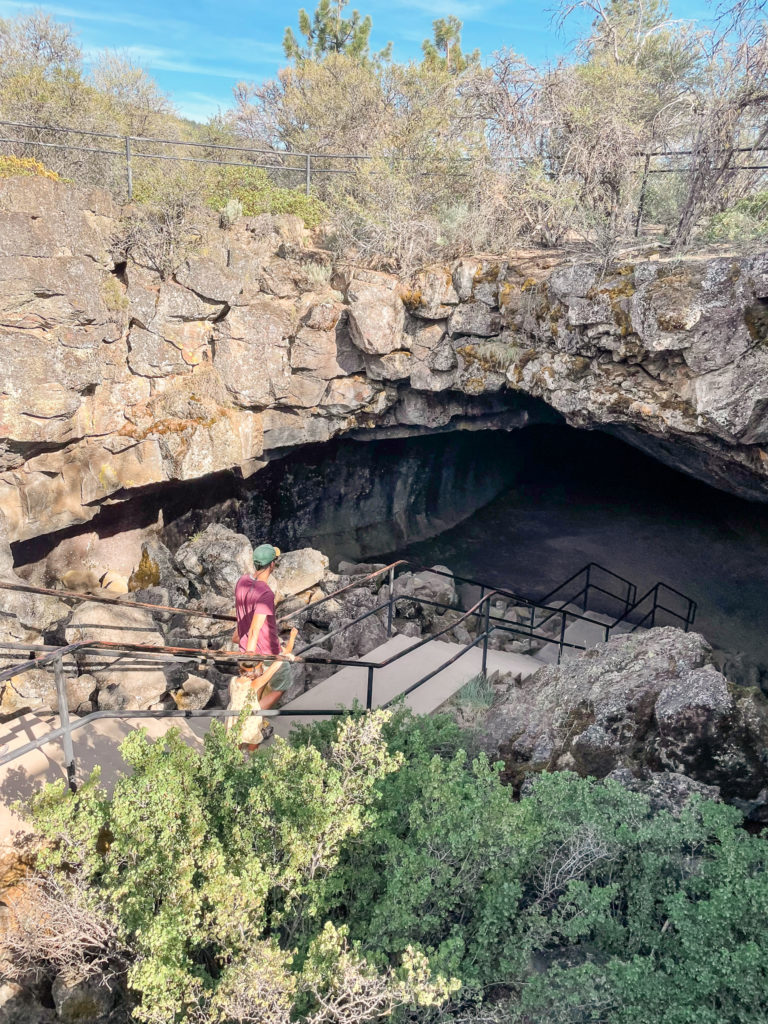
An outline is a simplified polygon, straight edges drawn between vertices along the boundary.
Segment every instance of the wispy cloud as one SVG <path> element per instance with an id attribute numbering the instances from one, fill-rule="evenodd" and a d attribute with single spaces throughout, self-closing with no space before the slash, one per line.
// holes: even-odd
<path id="1" fill-rule="evenodd" d="M 122 25 L 154 32 L 166 26 L 180 26 L 184 23 L 173 20 L 156 19 L 129 12 L 119 12 L 96 10 L 90 10 L 86 8 L 75 8 L 47 3 L 44 8 L 45 12 L 60 18 L 108 24 Z M 41 4 L 24 0 L 0 0 L 0 10 L 7 13 L 23 10 L 36 10 L 41 8 Z"/>
<path id="2" fill-rule="evenodd" d="M 186 37 L 193 35 L 189 46 L 204 46 L 206 54 L 215 49 L 248 54 L 251 59 L 248 63 L 259 62 L 272 59 L 276 62 L 280 60 L 283 52 L 280 43 L 267 42 L 252 37 L 236 36 L 225 36 L 208 32 L 196 39 L 198 32 L 191 32 L 192 26 L 190 22 L 177 19 L 150 17 L 133 12 L 117 12 L 45 3 L 44 10 L 57 18 L 70 19 L 76 22 L 87 22 L 99 25 L 119 25 L 142 31 L 154 36 L 161 34 L 182 34 Z M 0 0 L 0 12 L 7 14 L 41 9 L 41 4 L 27 0 Z M 121 50 L 143 50 L 157 54 L 157 59 L 162 60 L 162 48 L 150 46 L 121 46 Z M 189 61 L 186 68 L 168 66 L 167 70 L 197 70 Z"/>
<path id="3" fill-rule="evenodd" d="M 225 78 L 234 81 L 248 75 L 248 69 L 244 66 L 239 67 L 233 66 L 209 65 L 203 60 L 191 60 L 180 51 L 150 45 L 132 44 L 120 48 L 120 52 L 125 54 L 149 69 L 163 70 L 208 77 Z M 260 63 L 279 63 L 277 58 L 261 56 Z"/>
<path id="4" fill-rule="evenodd" d="M 472 0 L 456 0 L 447 5 L 446 0 L 402 0 L 394 5 L 397 7 L 420 12 L 436 19 L 451 14 L 464 21 L 482 17 L 487 14 L 495 7 L 500 5 L 495 2 L 472 2 Z"/>
<path id="5" fill-rule="evenodd" d="M 205 121 L 225 106 L 218 97 L 196 92 L 178 93 L 175 98 L 177 107 L 181 115 L 196 121 Z"/>

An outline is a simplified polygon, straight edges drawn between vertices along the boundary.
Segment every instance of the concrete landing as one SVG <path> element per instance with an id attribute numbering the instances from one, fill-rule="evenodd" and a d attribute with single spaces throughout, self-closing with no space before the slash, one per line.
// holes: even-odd
<path id="1" fill-rule="evenodd" d="M 202 740 L 210 725 L 209 720 L 159 719 L 96 720 L 72 734 L 78 782 L 82 782 L 98 764 L 102 767 L 102 782 L 110 793 L 117 777 L 127 769 L 117 747 L 136 728 L 144 727 L 152 739 L 158 738 L 175 726 L 190 745 L 202 748 Z M 56 740 L 6 765 L 0 766 L 0 848 L 13 832 L 29 831 L 21 817 L 12 810 L 11 805 L 17 801 L 27 800 L 46 783 L 65 777 L 63 748 L 60 740 Z M 60 725 L 57 714 L 41 717 L 28 713 L 0 727 L 0 753 L 4 754 L 46 734 Z"/>
<path id="2" fill-rule="evenodd" d="M 566 642 L 585 648 L 592 647 L 605 641 L 605 625 L 613 625 L 615 618 L 604 614 L 591 611 L 585 613 L 580 606 L 569 604 L 560 604 L 564 610 L 582 616 L 586 615 L 590 621 L 580 618 L 569 620 L 563 637 Z M 556 664 L 558 659 L 559 643 L 549 643 L 537 653 L 537 658 L 549 664 Z M 632 623 L 621 623 L 611 630 L 611 636 L 631 631 Z M 582 653 L 580 649 L 564 648 L 562 661 L 565 661 Z M 560 619 L 553 619 L 558 623 Z"/>
<path id="3" fill-rule="evenodd" d="M 373 698 L 374 707 L 383 705 L 401 693 L 420 678 L 437 668 L 463 649 L 459 644 L 435 640 L 374 673 Z M 365 706 L 367 690 L 367 669 L 348 666 L 344 668 L 285 706 L 284 710 L 334 709 L 340 707 L 351 707 L 355 700 Z M 456 662 L 444 669 L 405 698 L 406 705 L 418 714 L 428 714 L 440 706 L 469 680 L 482 670 L 482 648 L 476 647 L 467 652 Z M 543 666 L 541 660 L 525 655 L 489 650 L 487 664 L 489 673 L 497 671 L 519 674 L 526 678 Z M 397 635 L 364 657 L 367 662 L 382 662 L 414 645 L 414 638 Z M 315 721 L 325 716 L 286 716 L 272 719 L 277 735 L 287 736 L 293 725 Z"/>

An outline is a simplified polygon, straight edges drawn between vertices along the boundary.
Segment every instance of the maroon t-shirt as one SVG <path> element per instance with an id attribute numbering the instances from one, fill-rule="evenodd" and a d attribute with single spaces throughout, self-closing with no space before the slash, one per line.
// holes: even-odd
<path id="1" fill-rule="evenodd" d="M 248 634 L 254 615 L 266 614 L 266 619 L 259 633 L 257 640 L 256 654 L 280 654 L 280 645 L 275 616 L 274 594 L 268 583 L 257 580 L 247 575 L 239 578 L 235 591 L 237 625 L 240 651 L 247 651 Z"/>

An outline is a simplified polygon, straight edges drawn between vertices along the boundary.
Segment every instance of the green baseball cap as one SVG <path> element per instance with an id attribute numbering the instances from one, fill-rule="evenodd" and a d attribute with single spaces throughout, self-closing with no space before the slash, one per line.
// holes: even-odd
<path id="1" fill-rule="evenodd" d="M 253 554 L 254 564 L 259 567 L 264 567 L 278 559 L 281 553 L 280 549 L 269 544 L 262 544 L 254 549 Z"/>

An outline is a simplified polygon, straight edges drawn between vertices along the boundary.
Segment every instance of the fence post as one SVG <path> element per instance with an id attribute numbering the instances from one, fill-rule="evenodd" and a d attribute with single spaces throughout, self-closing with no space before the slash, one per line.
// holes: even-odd
<path id="1" fill-rule="evenodd" d="M 646 154 L 645 160 L 640 194 L 638 204 L 635 227 L 635 237 L 639 237 L 642 225 L 649 172 L 650 154 Z"/>
<path id="2" fill-rule="evenodd" d="M 305 192 L 307 197 L 310 197 L 311 175 L 311 156 L 307 152 L 305 160 Z"/>
<path id="3" fill-rule="evenodd" d="M 131 151 L 131 143 L 130 136 L 126 136 L 125 139 L 126 176 L 128 201 L 132 201 L 132 174 Z"/>
<path id="4" fill-rule="evenodd" d="M 587 567 L 586 578 L 586 582 L 584 594 L 583 611 L 586 612 L 588 604 L 588 596 L 590 584 L 591 576 L 591 562 Z"/>
<path id="5" fill-rule="evenodd" d="M 487 672 L 487 660 L 490 620 L 490 614 L 491 594 L 486 598 L 485 613 L 484 636 L 483 645 L 482 668 L 482 674 L 485 676 Z"/>
<path id="6" fill-rule="evenodd" d="M 387 636 L 391 638 L 392 632 L 393 615 L 394 593 L 393 595 L 395 576 L 395 568 L 393 564 L 390 569 L 389 574 L 389 594 L 388 611 L 387 632 Z"/>
<path id="7" fill-rule="evenodd" d="M 366 709 L 370 711 L 372 709 L 373 695 L 373 688 L 374 670 L 373 666 L 368 667 L 367 688 Z"/>
<path id="8" fill-rule="evenodd" d="M 74 753 L 70 725 L 66 684 L 63 666 L 63 659 L 60 657 L 55 660 L 54 671 L 59 707 L 60 726 L 66 730 L 63 735 L 62 740 L 67 778 L 69 787 L 72 792 L 76 792 Z"/>

